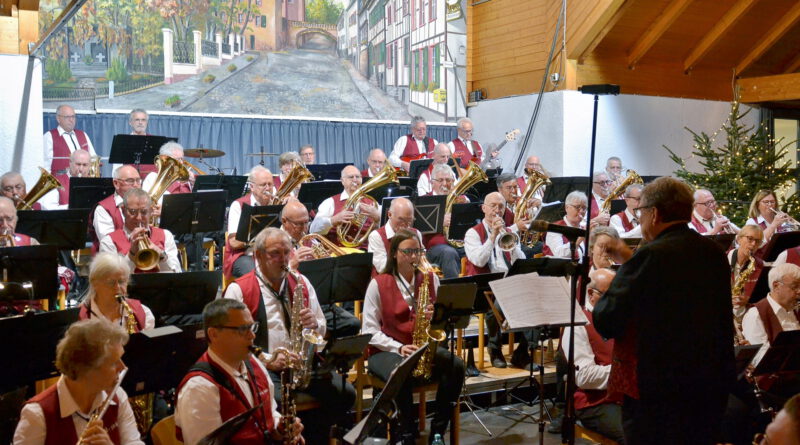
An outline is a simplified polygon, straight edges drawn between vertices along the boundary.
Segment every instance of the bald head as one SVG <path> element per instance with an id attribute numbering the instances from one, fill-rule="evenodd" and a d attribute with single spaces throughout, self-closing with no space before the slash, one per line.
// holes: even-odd
<path id="1" fill-rule="evenodd" d="M 123 165 L 114 172 L 114 177 L 113 182 L 117 195 L 124 196 L 131 188 L 141 188 L 141 179 L 138 171 L 132 165 Z"/>
<path id="2" fill-rule="evenodd" d="M 543 172 L 543 168 L 541 164 L 540 157 L 533 155 L 526 158 L 525 170 L 532 170 L 536 171 Z"/>
<path id="3" fill-rule="evenodd" d="M 70 165 L 69 169 L 71 177 L 84 177 L 88 174 L 91 162 L 91 156 L 89 152 L 82 149 L 77 149 L 70 156 Z"/>
<path id="4" fill-rule="evenodd" d="M 506 202 L 503 196 L 498 192 L 493 192 L 486 195 L 482 208 L 486 220 L 490 222 L 494 220 L 497 217 L 502 217 L 505 210 Z"/>
<path id="5" fill-rule="evenodd" d="M 305 234 L 307 226 L 309 222 L 309 215 L 305 206 L 299 201 L 295 199 L 290 199 L 285 205 L 281 213 L 281 221 L 283 225 L 283 229 L 296 241 L 299 241 Z"/>
<path id="6" fill-rule="evenodd" d="M 609 288 L 616 274 L 613 270 L 601 268 L 593 271 L 589 274 L 590 281 L 587 287 L 588 296 L 588 300 L 591 305 L 594 306 L 600 298 Z"/>
<path id="7" fill-rule="evenodd" d="M 403 229 L 408 229 L 413 226 L 414 218 L 414 212 L 413 205 L 410 200 L 400 197 L 402 198 L 396 198 L 392 200 L 388 214 L 389 223 L 391 226 L 394 232 Z"/>
<path id="8" fill-rule="evenodd" d="M 352 193 L 356 191 L 362 182 L 361 172 L 356 167 L 352 165 L 347 165 L 342 171 L 341 176 L 341 180 L 345 191 Z"/>
<path id="9" fill-rule="evenodd" d="M 17 219 L 17 214 L 14 201 L 4 196 L 0 197 L 0 233 L 14 234 Z"/>
<path id="10" fill-rule="evenodd" d="M 435 146 L 433 155 L 434 163 L 437 164 L 446 164 L 451 155 L 451 151 L 448 145 L 440 142 Z"/>
<path id="11" fill-rule="evenodd" d="M 25 181 L 19 172 L 8 172 L 0 176 L 0 193 L 4 196 L 10 199 L 17 199 L 15 198 L 23 199 L 27 194 Z"/>

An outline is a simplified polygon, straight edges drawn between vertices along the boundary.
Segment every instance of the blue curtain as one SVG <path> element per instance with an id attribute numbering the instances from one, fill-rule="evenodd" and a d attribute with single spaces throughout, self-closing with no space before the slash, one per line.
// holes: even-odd
<path id="1" fill-rule="evenodd" d="M 382 148 L 388 155 L 397 138 L 408 133 L 408 124 L 393 124 L 374 122 L 355 122 L 198 116 L 185 115 L 153 115 L 149 117 L 148 133 L 176 137 L 185 148 L 207 147 L 222 150 L 227 154 L 223 157 L 207 160 L 211 165 L 223 169 L 230 175 L 234 166 L 239 174 L 244 174 L 254 165 L 260 162 L 261 158 L 244 156 L 249 153 L 264 152 L 277 154 L 265 159 L 265 163 L 273 172 L 277 171 L 277 155 L 286 151 L 297 151 L 301 145 L 310 144 L 315 147 L 318 163 L 352 163 L 361 169 L 366 168 L 366 158 L 370 148 Z M 86 131 L 99 155 L 108 156 L 114 134 L 129 134 L 128 113 L 100 113 L 95 114 L 79 114 L 76 128 Z M 457 136 L 454 125 L 436 125 L 428 124 L 428 136 L 441 141 L 449 141 Z M 57 126 L 54 113 L 44 113 L 44 129 L 51 129 Z"/>

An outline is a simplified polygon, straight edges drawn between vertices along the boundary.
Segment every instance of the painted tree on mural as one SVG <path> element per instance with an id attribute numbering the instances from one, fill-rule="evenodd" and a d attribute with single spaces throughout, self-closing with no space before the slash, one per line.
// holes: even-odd
<path id="1" fill-rule="evenodd" d="M 336 24 L 341 14 L 343 9 L 342 5 L 332 0 L 310 0 L 306 5 L 306 20 L 312 23 L 331 24 Z"/>

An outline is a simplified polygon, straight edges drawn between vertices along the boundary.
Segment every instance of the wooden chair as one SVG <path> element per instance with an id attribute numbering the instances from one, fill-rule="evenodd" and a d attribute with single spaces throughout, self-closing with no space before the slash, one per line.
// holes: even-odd
<path id="1" fill-rule="evenodd" d="M 207 250 L 208 260 L 208 270 L 213 271 L 215 267 L 214 255 L 216 249 L 216 245 L 213 239 L 208 238 L 204 238 L 203 243 L 203 249 Z M 178 243 L 177 247 L 183 271 L 188 271 L 188 255 L 186 247 L 183 243 Z"/>
<path id="2" fill-rule="evenodd" d="M 153 426 L 150 433 L 152 441 L 154 445 L 183 445 L 183 442 L 177 439 L 174 415 L 167 416 Z"/>
<path id="3" fill-rule="evenodd" d="M 574 434 L 576 439 L 584 439 L 602 445 L 619 445 L 616 441 L 610 439 L 600 434 L 593 431 L 587 429 L 576 423 L 574 429 L 575 433 Z"/>

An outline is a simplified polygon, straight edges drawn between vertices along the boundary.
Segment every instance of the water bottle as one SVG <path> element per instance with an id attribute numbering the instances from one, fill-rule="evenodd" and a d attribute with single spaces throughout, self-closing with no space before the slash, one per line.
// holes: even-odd
<path id="1" fill-rule="evenodd" d="M 434 439 L 431 443 L 431 445 L 445 445 L 445 444 L 440 434 L 436 433 L 438 434 L 435 434 Z"/>

